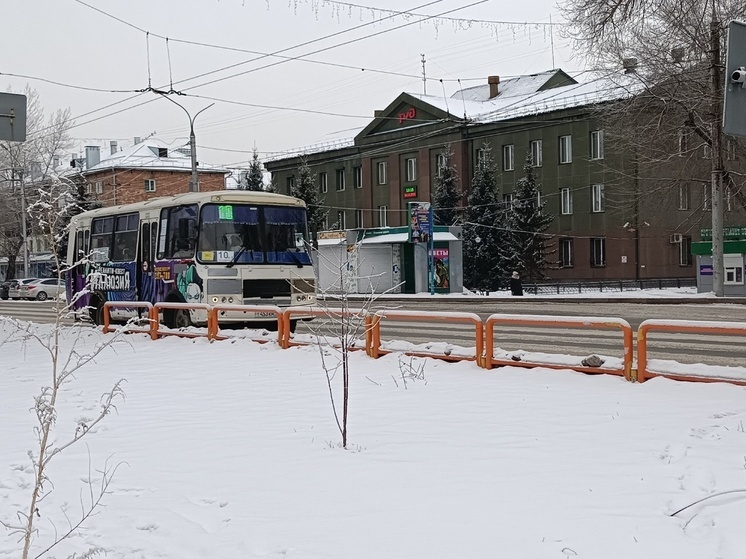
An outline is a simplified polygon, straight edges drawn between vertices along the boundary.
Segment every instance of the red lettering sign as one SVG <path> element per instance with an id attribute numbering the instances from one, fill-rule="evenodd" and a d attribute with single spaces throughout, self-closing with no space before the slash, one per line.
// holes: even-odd
<path id="1" fill-rule="evenodd" d="M 398 116 L 399 124 L 401 124 L 405 121 L 407 120 L 414 119 L 416 116 L 416 111 L 414 107 L 412 107 L 407 111 L 399 114 Z"/>

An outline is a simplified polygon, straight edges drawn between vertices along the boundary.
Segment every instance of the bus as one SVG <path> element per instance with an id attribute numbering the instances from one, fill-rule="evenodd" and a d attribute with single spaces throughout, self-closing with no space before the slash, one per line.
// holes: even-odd
<path id="1" fill-rule="evenodd" d="M 315 304 L 315 276 L 310 253 L 305 203 L 301 199 L 270 193 L 237 190 L 183 194 L 135 203 L 86 211 L 73 217 L 69 227 L 67 295 L 78 315 L 86 313 L 95 324 L 103 324 L 103 305 L 108 301 L 176 302 L 184 303 L 294 306 Z M 163 322 L 170 328 L 180 328 L 207 323 L 207 311 L 163 309 Z M 219 322 L 248 322 L 272 324 L 274 314 L 228 310 L 220 313 Z M 124 311 L 111 308 L 112 318 L 126 318 L 135 314 L 134 310 Z"/>

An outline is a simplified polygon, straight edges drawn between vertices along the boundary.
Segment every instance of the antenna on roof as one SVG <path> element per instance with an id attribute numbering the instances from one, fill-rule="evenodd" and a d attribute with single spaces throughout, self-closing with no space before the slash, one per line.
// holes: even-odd
<path id="1" fill-rule="evenodd" d="M 443 95 L 446 108 L 446 112 L 450 114 L 450 110 L 449 110 L 447 98 L 445 89 L 444 84 L 442 79 L 439 80 L 442 87 Z"/>
<path id="2" fill-rule="evenodd" d="M 425 53 L 421 54 L 422 73 L 423 89 L 423 95 L 427 95 L 426 88 L 426 66 Z"/>
<path id="3" fill-rule="evenodd" d="M 552 68 L 554 69 L 556 68 L 555 61 L 555 54 L 553 36 L 553 32 L 552 17 L 550 12 L 549 16 L 549 20 L 550 24 L 549 28 L 550 32 L 550 42 L 552 58 Z"/>
<path id="4" fill-rule="evenodd" d="M 458 85 L 459 83 L 459 88 L 461 95 L 464 112 L 464 121 L 468 120 L 467 119 L 467 114 L 464 97 L 463 90 L 460 79 L 457 79 Z"/>

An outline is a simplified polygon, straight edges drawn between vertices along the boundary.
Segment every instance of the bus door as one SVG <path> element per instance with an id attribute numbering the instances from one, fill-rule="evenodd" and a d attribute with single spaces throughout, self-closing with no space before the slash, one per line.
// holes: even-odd
<path id="1" fill-rule="evenodd" d="M 88 226 L 77 229 L 74 240 L 73 257 L 68 271 L 67 284 L 68 295 L 71 297 L 84 289 L 86 285 L 88 268 L 87 260 L 89 255 L 90 245 L 90 230 Z M 87 297 L 78 300 L 75 306 L 76 309 L 81 307 L 87 305 Z"/>
<path id="2" fill-rule="evenodd" d="M 154 258 L 157 246 L 157 231 L 158 227 L 157 220 L 141 220 L 140 231 L 140 248 L 138 258 L 138 268 L 137 277 L 138 299 L 142 301 L 147 301 L 154 304 L 156 301 L 156 285 L 154 271 Z"/>

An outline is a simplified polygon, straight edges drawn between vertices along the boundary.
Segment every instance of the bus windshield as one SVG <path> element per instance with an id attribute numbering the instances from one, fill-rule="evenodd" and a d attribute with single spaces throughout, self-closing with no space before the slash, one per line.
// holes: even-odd
<path id="1" fill-rule="evenodd" d="M 288 263 L 301 265 L 311 263 L 310 257 L 305 250 L 304 241 L 306 233 L 306 217 L 305 210 L 301 208 L 274 206 L 253 206 L 242 204 L 205 204 L 201 209 L 197 255 L 199 260 L 205 263 L 235 264 Z"/>

